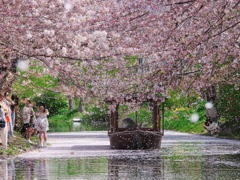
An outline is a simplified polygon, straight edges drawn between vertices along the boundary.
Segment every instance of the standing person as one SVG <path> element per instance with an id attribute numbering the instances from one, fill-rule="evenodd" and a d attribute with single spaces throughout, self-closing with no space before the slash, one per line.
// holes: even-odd
<path id="1" fill-rule="evenodd" d="M 210 100 L 209 104 L 210 102 L 212 106 L 206 108 L 206 117 L 211 120 L 213 120 L 211 121 L 217 123 L 218 122 L 217 113 L 216 107 L 214 106 L 214 102 L 215 98 L 213 97 L 211 97 Z"/>
<path id="2" fill-rule="evenodd" d="M 26 105 L 27 99 L 26 97 L 21 97 L 23 98 L 19 98 L 19 105 L 18 105 L 16 110 L 18 111 L 17 114 L 18 112 L 17 116 L 19 120 L 20 118 L 20 122 L 16 122 L 18 123 L 14 125 L 18 125 L 18 128 L 21 128 L 21 133 L 22 135 L 25 131 L 26 130 L 22 123 L 23 117 L 22 118 L 24 106 Z"/>
<path id="3" fill-rule="evenodd" d="M 38 108 L 38 112 L 36 114 L 37 118 L 36 123 L 36 128 L 39 133 L 40 146 L 44 147 L 46 146 L 47 136 L 47 132 L 49 129 L 49 125 L 47 117 L 49 114 L 48 108 L 47 110 L 46 107 L 45 103 L 41 102 Z"/>
<path id="4" fill-rule="evenodd" d="M 12 124 L 11 111 L 11 105 L 15 103 L 10 99 L 12 98 L 9 98 L 9 93 L 7 90 L 4 94 L 4 99 L 5 105 L 4 103 L 3 108 L 5 113 L 6 121 L 8 125 L 8 139 L 11 136 L 13 136 L 13 128 Z"/>
<path id="5" fill-rule="evenodd" d="M 19 99 L 17 95 L 16 94 L 12 94 L 11 99 L 13 103 L 11 106 L 11 113 L 12 127 L 14 133 L 15 122 L 16 116 L 16 109 L 19 103 Z M 13 133 L 13 137 L 16 137 L 14 135 Z"/>
<path id="6" fill-rule="evenodd" d="M 26 130 L 27 134 L 26 133 L 27 142 L 32 143 L 30 139 L 31 137 L 31 135 L 34 129 L 35 119 L 36 118 L 33 118 L 33 122 L 30 122 L 31 118 L 32 117 L 30 116 L 35 117 L 35 114 L 33 108 L 33 103 L 29 100 L 27 100 L 22 112 L 22 116 L 24 124 L 25 125 L 23 125 Z"/>
<path id="7" fill-rule="evenodd" d="M 3 127 L 0 127 L 0 136 L 3 147 L 3 148 L 7 149 L 8 135 L 8 129 L 5 116 L 5 113 L 2 107 L 2 105 L 6 102 L 2 101 L 4 100 L 4 97 L 1 93 L 0 96 L 0 117 L 1 121 L 4 121 L 5 127 L 1 126 Z"/>
<path id="8" fill-rule="evenodd" d="M 22 110 L 25 105 L 27 100 L 27 98 L 26 97 L 22 97 L 24 98 L 20 99 L 19 104 L 19 106 Z"/>

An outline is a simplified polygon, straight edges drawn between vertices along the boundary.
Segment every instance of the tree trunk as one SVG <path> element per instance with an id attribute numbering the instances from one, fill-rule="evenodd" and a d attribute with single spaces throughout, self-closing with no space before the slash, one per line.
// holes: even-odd
<path id="1" fill-rule="evenodd" d="M 211 97 L 214 97 L 215 101 L 217 98 L 217 92 L 216 87 L 212 85 L 212 86 L 209 87 L 202 91 L 202 98 L 205 100 L 209 101 Z"/>
<path id="2" fill-rule="evenodd" d="M 71 110 L 75 109 L 75 106 L 74 97 L 70 96 L 68 96 L 69 106 L 69 110 Z"/>
<path id="3" fill-rule="evenodd" d="M 11 88 L 13 84 L 15 79 L 14 75 L 16 72 L 17 66 L 16 68 L 17 60 L 18 59 L 13 59 L 9 62 L 4 64 L 1 62 L 0 67 L 0 91 L 4 92 L 5 91 L 11 91 Z"/>
<path id="4" fill-rule="evenodd" d="M 78 112 L 84 112 L 85 111 L 84 104 L 84 98 L 82 97 L 79 98 L 79 103 Z"/>

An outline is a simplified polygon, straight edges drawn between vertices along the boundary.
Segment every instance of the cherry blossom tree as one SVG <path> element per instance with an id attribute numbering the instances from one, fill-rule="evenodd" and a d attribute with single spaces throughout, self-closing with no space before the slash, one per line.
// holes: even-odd
<path id="1" fill-rule="evenodd" d="M 78 96 L 92 96 L 101 98 L 118 96 L 122 98 L 124 94 L 131 93 L 150 94 L 168 96 L 168 90 L 177 89 L 188 91 L 193 90 L 199 92 L 206 87 L 223 83 L 235 84 L 239 85 L 239 71 L 240 25 L 240 2 L 236 0 L 216 0 L 210 2 L 206 0 L 138 0 L 134 1 L 122 0 L 71 0 L 67 1 L 59 0 L 7 1 L 2 0 L 0 4 L 1 8 L 0 14 L 1 22 L 0 27 L 1 31 L 0 44 L 1 51 L 0 55 L 1 65 L 1 82 L 9 83 L 8 77 L 16 78 L 20 75 L 16 70 L 16 63 L 20 60 L 27 60 L 30 66 L 43 66 L 46 70 L 42 72 L 29 68 L 28 73 L 37 76 L 47 73 L 60 81 L 57 91 Z"/>

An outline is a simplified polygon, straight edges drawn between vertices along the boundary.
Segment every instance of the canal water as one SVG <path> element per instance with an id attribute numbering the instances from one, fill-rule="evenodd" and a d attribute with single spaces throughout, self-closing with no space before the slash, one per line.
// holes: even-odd
<path id="1" fill-rule="evenodd" d="M 41 150 L 31 153 L 27 156 L 23 155 L 12 159 L 0 160 L 0 179 L 22 179 L 26 180 L 35 179 L 64 179 L 83 180 L 87 179 L 102 180 L 155 180 L 164 179 L 199 180 L 203 179 L 234 180 L 240 179 L 240 141 L 229 140 L 197 135 L 191 135 L 184 133 L 179 133 L 171 131 L 165 131 L 165 135 L 162 142 L 162 146 L 160 150 L 110 150 L 107 132 L 95 131 L 95 133 L 71 133 L 66 135 L 57 133 L 49 133 L 49 139 L 52 139 L 52 147 L 47 150 L 59 150 L 58 154 L 54 153 L 49 157 L 46 150 Z M 66 148 L 57 147 L 57 138 L 64 137 L 71 139 L 76 140 L 76 145 Z M 63 156 L 61 157 L 61 154 L 69 153 L 69 157 Z M 86 146 L 87 143 L 97 145 Z"/>
<path id="2" fill-rule="evenodd" d="M 50 122 L 49 123 L 49 132 L 71 132 L 88 131 L 105 131 L 109 128 L 107 128 L 107 123 L 105 122 L 93 122 L 95 123 L 88 122 L 90 123 L 84 122 L 80 122 L 62 121 L 52 121 Z"/>

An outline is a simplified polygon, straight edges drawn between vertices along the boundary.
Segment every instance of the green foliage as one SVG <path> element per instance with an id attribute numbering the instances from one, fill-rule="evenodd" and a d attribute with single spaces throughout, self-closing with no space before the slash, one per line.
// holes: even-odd
<path id="1" fill-rule="evenodd" d="M 133 119 L 136 119 L 136 115 L 138 117 L 138 123 L 151 123 L 152 121 L 152 112 L 145 110 L 147 109 L 140 108 L 139 110 L 138 108 L 137 114 L 135 113 L 137 112 L 135 112 L 128 114 L 128 118 L 129 117 Z"/>
<path id="2" fill-rule="evenodd" d="M 143 108 L 141 108 L 140 110 L 139 108 L 138 114 L 138 118 L 139 122 L 143 122 L 141 123 L 145 122 L 148 123 L 152 123 L 152 111 L 149 111 Z"/>
<path id="3" fill-rule="evenodd" d="M 239 87 L 237 88 L 233 86 L 235 85 L 222 85 L 221 87 L 220 85 L 219 91 L 217 105 L 219 115 L 223 117 L 226 121 L 239 121 L 240 115 L 240 91 Z"/>
<path id="4" fill-rule="evenodd" d="M 83 114 L 81 118 L 82 118 L 83 121 L 101 121 L 105 122 L 108 121 L 107 106 L 101 108 L 95 107 L 88 108 L 86 107 L 87 112 L 90 112 L 86 114 Z"/>
<path id="5" fill-rule="evenodd" d="M 16 79 L 13 85 L 13 89 L 17 94 L 20 97 L 26 97 L 32 99 L 35 95 L 40 93 L 45 89 L 51 89 L 55 87 L 56 86 L 58 82 L 58 78 L 52 78 L 50 75 L 46 74 L 42 75 L 41 77 L 37 76 L 34 76 L 30 75 L 26 72 L 20 72 L 20 73 L 22 76 Z M 36 67 L 31 67 L 29 68 L 35 70 L 36 73 L 42 73 L 44 70 L 45 69 L 41 66 L 34 66 Z"/>
<path id="6" fill-rule="evenodd" d="M 128 62 L 126 65 L 126 67 L 131 67 L 135 65 L 138 59 L 138 56 L 130 57 L 131 56 L 126 56 L 125 58 Z"/>
<path id="7" fill-rule="evenodd" d="M 78 111 L 77 107 L 76 109 L 70 110 L 66 109 L 62 109 L 59 113 L 54 115 L 49 118 L 52 120 L 58 120 L 67 121 L 71 120 L 75 117 L 80 115 L 81 113 L 76 112 Z"/>
<path id="8" fill-rule="evenodd" d="M 206 120 L 205 111 L 205 105 L 206 101 L 200 101 L 191 108 L 178 108 L 174 110 L 170 109 L 168 109 L 166 110 L 164 115 L 165 117 L 165 129 L 168 130 L 172 130 L 192 133 L 201 133 L 205 132 L 205 130 L 202 126 L 203 122 Z M 199 120 L 195 123 L 194 123 L 189 120 L 191 115 L 194 113 L 197 113 L 199 117 Z"/>
<path id="9" fill-rule="evenodd" d="M 48 91 L 44 91 L 42 95 L 38 97 L 37 96 L 32 99 L 36 103 L 37 107 L 40 102 L 44 102 L 46 104 L 47 108 L 49 111 L 49 116 L 52 116 L 60 113 L 65 109 L 68 107 L 68 102 L 66 96 L 62 95 L 59 94 L 54 92 Z"/>
<path id="10" fill-rule="evenodd" d="M 139 109 L 137 109 L 137 112 L 133 111 L 132 110 L 132 109 L 125 105 L 123 105 L 119 106 L 118 110 L 119 118 L 120 121 L 128 117 L 137 121 L 138 124 L 144 124 L 144 126 L 151 127 L 152 127 L 153 124 L 152 119 L 152 108 L 150 108 L 150 103 L 143 103 Z"/>
<path id="11" fill-rule="evenodd" d="M 165 130 L 171 130 L 192 133 L 205 133 L 206 131 L 202 126 L 202 125 L 206 119 L 206 112 L 205 107 L 206 101 L 200 101 L 197 97 L 189 98 L 183 98 L 177 95 L 177 92 L 173 92 L 171 95 L 172 98 L 167 100 L 166 104 L 165 117 Z M 234 87 L 234 85 L 222 85 L 219 89 L 216 107 L 220 116 L 220 123 L 224 124 L 219 136 L 232 137 L 236 139 L 240 136 L 239 126 L 240 102 L 240 93 L 239 88 Z M 189 119 L 192 113 L 196 113 L 199 115 L 199 119 L 197 123 L 192 123 Z"/>
<path id="12" fill-rule="evenodd" d="M 170 93 L 171 97 L 171 98 L 166 101 L 165 105 L 165 109 L 166 109 L 164 113 L 165 119 L 165 129 L 192 133 L 192 132 L 197 133 L 201 133 L 205 131 L 206 130 L 202 127 L 202 123 L 206 120 L 205 111 L 205 105 L 206 101 L 202 101 L 198 96 L 199 95 L 192 94 L 194 95 L 186 97 L 182 95 L 181 96 L 179 91 L 174 91 Z M 199 117 L 199 120 L 195 123 L 194 123 L 189 120 L 191 116 L 193 113 L 197 113 Z"/>
<path id="13" fill-rule="evenodd" d="M 112 69 L 114 70 L 108 70 L 106 73 L 111 77 L 116 77 L 116 73 L 120 70 L 116 69 Z"/>
<path id="14" fill-rule="evenodd" d="M 72 127 L 72 121 L 68 121 L 58 120 L 59 121 L 54 120 L 50 119 L 52 120 L 49 120 L 49 131 L 52 132 L 69 132 L 70 130 L 71 125 Z"/>
<path id="15" fill-rule="evenodd" d="M 194 103 L 196 104 L 202 101 L 200 100 L 198 95 L 196 94 L 191 95 L 193 96 L 187 96 L 187 97 L 181 94 L 181 92 L 177 91 L 174 91 L 170 92 L 170 94 L 171 98 L 167 99 L 165 103 L 165 107 L 172 109 L 184 107 L 185 108 L 194 107 Z"/>

